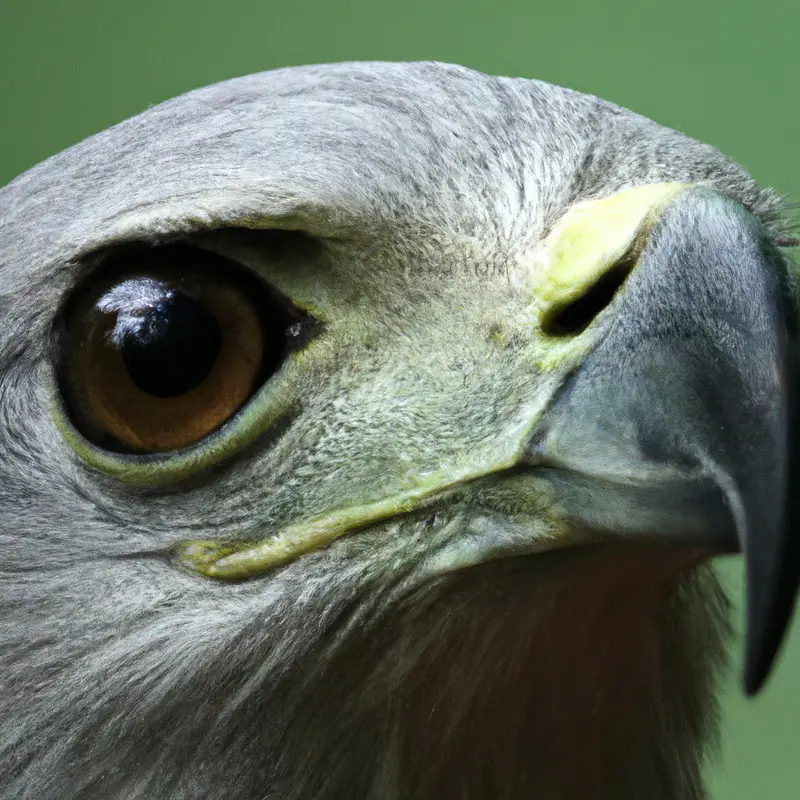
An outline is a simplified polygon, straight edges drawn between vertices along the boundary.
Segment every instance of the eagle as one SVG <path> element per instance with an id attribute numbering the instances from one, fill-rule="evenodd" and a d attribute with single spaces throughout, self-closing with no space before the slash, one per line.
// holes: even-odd
<path id="1" fill-rule="evenodd" d="M 699 800 L 706 797 L 702 768 L 714 750 L 718 723 L 717 683 L 729 639 L 729 606 L 711 562 L 718 554 L 743 553 L 747 577 L 746 693 L 756 693 L 767 676 L 792 612 L 798 581 L 798 298 L 786 203 L 718 150 L 598 98 L 534 80 L 495 77 L 447 64 L 366 62 L 287 68 L 226 81 L 157 105 L 46 160 L 0 189 L 0 797 L 21 800 Z"/>

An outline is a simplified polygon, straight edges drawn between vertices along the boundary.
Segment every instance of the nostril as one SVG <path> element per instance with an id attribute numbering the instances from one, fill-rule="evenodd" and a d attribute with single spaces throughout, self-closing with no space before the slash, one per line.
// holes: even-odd
<path id="1" fill-rule="evenodd" d="M 606 272 L 582 295 L 568 304 L 555 309 L 541 324 L 545 333 L 555 336 L 577 335 L 586 329 L 605 307 L 609 305 L 633 269 L 634 263 L 631 258 L 619 262 Z"/>

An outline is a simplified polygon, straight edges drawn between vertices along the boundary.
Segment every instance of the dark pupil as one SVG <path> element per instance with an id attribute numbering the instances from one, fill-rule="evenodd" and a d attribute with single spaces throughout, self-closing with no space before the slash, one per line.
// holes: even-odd
<path id="1" fill-rule="evenodd" d="M 127 332 L 122 341 L 122 356 L 129 374 L 136 386 L 146 393 L 163 398 L 180 396 L 197 386 L 208 376 L 220 353 L 222 337 L 218 322 L 201 304 L 184 294 L 174 293 L 171 297 L 160 302 L 141 317 L 141 324 L 133 331 Z"/>

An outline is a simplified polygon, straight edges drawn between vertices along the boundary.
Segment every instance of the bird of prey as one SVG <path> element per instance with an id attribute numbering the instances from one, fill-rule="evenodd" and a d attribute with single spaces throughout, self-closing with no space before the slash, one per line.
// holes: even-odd
<path id="1" fill-rule="evenodd" d="M 0 797 L 21 800 L 363 800 L 575 800 L 694 800 L 705 797 L 702 770 L 716 743 L 715 683 L 724 659 L 729 609 L 709 559 L 741 550 L 747 559 L 748 621 L 745 689 L 752 694 L 765 679 L 793 605 L 797 580 L 798 318 L 789 224 L 780 198 L 715 149 L 595 97 L 531 80 L 498 78 L 439 63 L 350 63 L 278 70 L 213 85 L 150 109 L 45 161 L 0 190 L 0 671 Z"/>

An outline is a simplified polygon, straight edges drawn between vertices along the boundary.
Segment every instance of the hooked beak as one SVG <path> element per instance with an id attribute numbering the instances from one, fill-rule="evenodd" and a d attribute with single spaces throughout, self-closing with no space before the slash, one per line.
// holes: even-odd
<path id="1" fill-rule="evenodd" d="M 579 523 L 619 535 L 647 535 L 722 552 L 740 549 L 746 558 L 747 594 L 747 630 L 744 687 L 747 694 L 757 693 L 767 677 L 792 614 L 800 576 L 800 409 L 796 395 L 800 382 L 800 346 L 797 308 L 788 264 L 755 217 L 737 203 L 705 187 L 684 190 L 662 209 L 635 267 L 614 299 L 605 333 L 548 409 L 528 448 L 528 462 L 552 471 L 567 513 Z"/>

